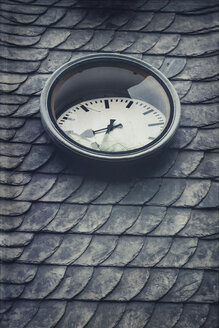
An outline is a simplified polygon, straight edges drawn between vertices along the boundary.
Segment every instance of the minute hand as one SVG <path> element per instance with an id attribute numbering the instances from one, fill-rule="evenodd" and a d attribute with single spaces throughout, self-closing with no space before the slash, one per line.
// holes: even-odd
<path id="1" fill-rule="evenodd" d="M 106 133 L 108 133 L 118 127 L 123 127 L 121 123 L 119 124 L 118 124 L 114 126 L 112 125 L 105 128 L 100 129 L 96 130 L 93 130 L 94 135 L 95 134 L 106 131 Z"/>

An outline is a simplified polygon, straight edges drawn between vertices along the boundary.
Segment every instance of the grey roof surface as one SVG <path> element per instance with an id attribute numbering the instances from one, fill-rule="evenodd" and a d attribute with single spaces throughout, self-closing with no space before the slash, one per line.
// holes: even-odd
<path id="1" fill-rule="evenodd" d="M 0 168 L 0 197 L 1 253 L 0 324 L 1 328 L 65 328 L 70 327 L 83 328 L 218 328 L 218 209 L 219 199 L 218 184 L 219 170 L 218 143 L 219 139 L 218 56 L 219 3 L 215 0 L 155 0 L 120 1 L 48 0 L 2 0 L 0 4 L 0 116 Z M 125 53 L 144 60 L 162 71 L 172 82 L 179 94 L 182 106 L 182 116 L 177 134 L 167 150 L 152 164 L 143 162 L 118 168 L 88 166 L 77 159 L 71 160 L 65 157 L 48 138 L 41 124 L 39 112 L 39 96 L 45 82 L 55 69 L 74 58 L 96 52 Z"/>

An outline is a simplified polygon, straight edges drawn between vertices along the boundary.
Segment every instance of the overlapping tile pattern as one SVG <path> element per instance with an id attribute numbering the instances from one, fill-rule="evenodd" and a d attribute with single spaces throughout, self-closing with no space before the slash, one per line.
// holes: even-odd
<path id="1" fill-rule="evenodd" d="M 111 0 L 104 1 L 90 0 L 5 0 L 0 3 L 0 22 L 1 26 L 0 43 L 0 137 L 1 141 L 0 150 L 0 218 L 1 294 L 0 313 L 1 327 L 20 328 L 110 327 L 155 328 L 218 328 L 218 207 L 219 201 L 218 182 L 219 170 L 218 147 L 219 134 L 218 77 L 218 48 L 219 6 L 217 0 L 202 1 L 198 0 L 133 1 Z M 78 160 L 67 161 L 46 135 L 41 124 L 39 112 L 39 97 L 44 83 L 56 68 L 74 58 L 96 52 L 124 53 L 146 61 L 162 71 L 173 83 L 179 94 L 182 106 L 182 116 L 179 129 L 173 141 L 157 162 L 123 166 L 122 171 L 103 172 L 99 177 L 94 167 L 87 167 Z"/>

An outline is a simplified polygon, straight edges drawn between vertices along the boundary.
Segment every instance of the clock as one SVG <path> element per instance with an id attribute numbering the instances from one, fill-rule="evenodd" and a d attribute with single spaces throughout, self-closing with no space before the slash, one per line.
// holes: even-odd
<path id="1" fill-rule="evenodd" d="M 143 61 L 128 56 L 111 54 L 96 54 L 82 57 L 67 63 L 54 72 L 47 82 L 41 94 L 41 114 L 43 125 L 50 136 L 59 146 L 73 154 L 77 154 L 89 158 L 115 162 L 149 157 L 163 149 L 173 137 L 179 123 L 180 115 L 180 104 L 178 96 L 174 88 L 167 78 L 159 71 Z"/>

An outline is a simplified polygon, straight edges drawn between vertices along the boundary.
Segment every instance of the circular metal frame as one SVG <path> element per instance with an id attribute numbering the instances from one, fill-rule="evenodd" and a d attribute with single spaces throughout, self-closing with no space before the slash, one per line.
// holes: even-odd
<path id="1" fill-rule="evenodd" d="M 42 122 L 45 129 L 51 138 L 59 145 L 66 150 L 82 155 L 89 158 L 102 160 L 119 162 L 119 161 L 136 159 L 144 157 L 149 157 L 164 148 L 172 138 L 175 133 L 179 123 L 181 111 L 179 98 L 173 86 L 167 78 L 159 71 L 145 62 L 125 55 L 113 54 L 96 54 L 82 57 L 69 62 L 63 65 L 53 73 L 46 83 L 41 94 L 40 105 L 40 109 Z M 53 92 L 58 83 L 63 79 L 63 77 L 67 79 L 69 72 L 82 68 L 90 63 L 97 63 L 101 61 L 116 63 L 121 62 L 128 65 L 133 66 L 139 70 L 152 76 L 159 82 L 166 92 L 171 108 L 171 118 L 166 130 L 156 141 L 135 151 L 125 153 L 119 153 L 95 152 L 74 142 L 64 134 L 58 126 L 54 118 L 54 114 L 52 111 L 51 101 Z"/>

